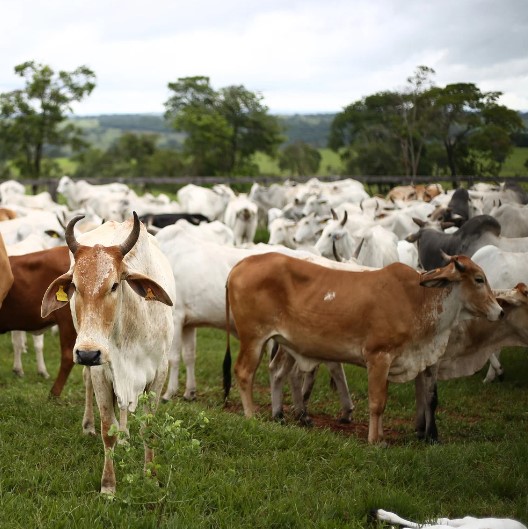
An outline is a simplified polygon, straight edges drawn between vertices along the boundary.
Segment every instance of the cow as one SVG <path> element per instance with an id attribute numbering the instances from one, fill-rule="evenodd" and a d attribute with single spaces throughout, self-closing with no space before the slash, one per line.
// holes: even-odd
<path id="1" fill-rule="evenodd" d="M 41 311 L 43 318 L 64 309 L 70 310 L 77 332 L 73 356 L 75 363 L 88 367 L 86 378 L 93 385 L 101 420 L 101 434 L 105 451 L 100 493 L 115 494 L 116 482 L 112 453 L 117 437 L 109 430 L 116 422 L 114 401 L 120 410 L 119 429 L 126 432 L 127 413 L 136 409 L 140 395 L 146 391 L 154 392 L 156 396 L 149 405 L 154 413 L 167 373 L 167 353 L 173 337 L 172 300 L 175 296 L 174 279 L 168 262 L 155 241 L 134 213 L 133 222 L 108 222 L 76 239 L 73 228 L 80 217 L 73 218 L 66 228 L 66 240 L 73 259 L 69 270 L 50 283 L 42 299 Z M 145 471 L 153 459 L 153 450 L 145 442 Z M 90 429 L 86 423 L 93 420 L 85 410 L 84 427 Z"/>
<path id="2" fill-rule="evenodd" d="M 399 525 L 400 527 L 410 529 L 450 529 L 454 527 L 461 529 L 528 529 L 525 525 L 513 519 L 499 518 L 477 518 L 469 516 L 459 519 L 438 518 L 430 523 L 418 523 L 406 520 L 394 513 L 380 509 L 374 509 L 369 515 L 369 521 L 383 521 Z"/>
<path id="3" fill-rule="evenodd" d="M 194 225 L 197 225 L 203 222 L 210 222 L 210 220 L 205 216 L 199 213 L 194 214 L 192 213 L 163 213 L 153 214 L 149 213 L 144 215 L 139 216 L 141 222 L 145 224 L 148 230 L 153 226 L 156 228 L 161 229 L 167 226 L 172 225 L 183 219 Z"/>
<path id="4" fill-rule="evenodd" d="M 248 198 L 247 194 L 242 193 L 231 199 L 226 206 L 224 218 L 224 223 L 233 230 L 235 246 L 241 246 L 253 243 L 257 228 L 258 220 L 258 205 Z"/>
<path id="5" fill-rule="evenodd" d="M 193 184 L 187 184 L 178 190 L 177 194 L 177 198 L 183 212 L 192 213 L 198 213 L 202 214 L 211 220 L 223 220 L 227 204 L 235 195 L 234 191 L 229 187 L 222 184 L 214 185 L 211 189 Z"/>
<path id="6" fill-rule="evenodd" d="M 45 292 L 51 281 L 68 270 L 70 262 L 68 249 L 65 245 L 23 255 L 9 257 L 10 264 L 14 279 L 13 285 L 9 291 L 0 310 L 0 333 L 14 331 L 41 332 L 55 325 L 58 325 L 61 351 L 61 358 L 59 371 L 50 392 L 51 397 L 59 397 L 73 366 L 72 350 L 76 339 L 76 333 L 69 308 L 65 307 L 50 314 L 45 317 L 41 316 L 40 305 Z"/>
<path id="7" fill-rule="evenodd" d="M 528 346 L 528 289 L 524 283 L 519 283 L 515 288 L 503 290 L 492 290 L 498 301 L 503 308 L 505 315 L 502 320 L 490 322 L 482 318 L 462 321 L 453 327 L 444 355 L 436 365 L 430 366 L 423 372 L 418 375 L 415 381 L 416 403 L 417 408 L 415 424 L 418 437 L 434 443 L 438 441 L 438 434 L 435 418 L 435 412 L 438 400 L 437 389 L 437 380 L 446 380 L 472 375 L 483 367 L 492 354 L 507 346 Z"/>
<path id="8" fill-rule="evenodd" d="M 445 233 L 434 228 L 422 227 L 415 233 L 411 234 L 405 239 L 409 242 L 416 242 L 418 249 L 420 265 L 427 271 L 443 265 L 442 251 L 448 254 L 462 254 L 470 256 L 479 248 L 488 244 L 494 244 L 500 236 L 501 228 L 497 220 L 488 215 L 479 215 L 467 221 L 455 233 Z M 419 225 L 423 226 L 423 223 L 418 222 Z"/>
<path id="9" fill-rule="evenodd" d="M 387 399 L 388 382 L 405 382 L 413 379 L 428 366 L 436 363 L 444 353 L 452 326 L 462 319 L 481 316 L 496 320 L 504 314 L 493 295 L 483 271 L 466 256 L 450 256 L 447 266 L 421 274 L 403 263 L 394 263 L 380 270 L 360 272 L 336 270 L 277 253 L 249 256 L 234 266 L 229 275 L 226 287 L 226 319 L 228 342 L 224 363 L 224 393 L 227 400 L 230 387 L 230 358 L 229 337 L 231 316 L 240 341 L 240 348 L 234 369 L 246 418 L 254 415 L 252 391 L 253 379 L 266 344 L 270 338 L 287 347 L 303 371 L 308 371 L 321 361 L 353 363 L 367 368 L 370 418 L 368 438 L 369 444 L 383 441 L 382 419 Z"/>
<path id="10" fill-rule="evenodd" d="M 501 235 L 505 237 L 528 237 L 528 206 L 515 204 L 505 203 L 490 211 L 490 215 L 497 219 L 501 226 Z"/>
<path id="11" fill-rule="evenodd" d="M 9 259 L 2 235 L 0 233 L 0 310 L 6 296 L 10 289 L 13 283 L 14 279 Z"/>
<path id="12" fill-rule="evenodd" d="M 473 259 L 485 272 L 492 288 L 499 289 L 508 289 L 519 283 L 524 283 L 528 284 L 528 276 L 526 264 L 528 255 L 526 252 L 514 252 L 504 251 L 495 246 L 489 245 L 481 248 L 473 255 Z M 499 362 L 500 352 L 498 348 L 490 357 L 490 366 L 484 380 L 486 382 L 490 382 L 494 380 L 496 376 L 503 377 L 503 370 Z"/>

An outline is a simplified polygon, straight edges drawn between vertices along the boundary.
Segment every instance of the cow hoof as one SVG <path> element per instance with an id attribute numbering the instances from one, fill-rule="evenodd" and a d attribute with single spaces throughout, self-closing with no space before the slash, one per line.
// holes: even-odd
<path id="1" fill-rule="evenodd" d="M 23 370 L 17 369 L 12 369 L 13 372 L 17 377 L 22 378 L 24 377 L 24 373 Z"/>
<path id="2" fill-rule="evenodd" d="M 341 424 L 351 424 L 352 422 L 352 418 L 350 417 L 342 417 L 337 421 Z"/>
<path id="3" fill-rule="evenodd" d="M 286 423 L 285 418 L 283 411 L 282 411 L 273 415 L 273 420 L 281 424 L 285 424 Z"/>
<path id="4" fill-rule="evenodd" d="M 191 402 L 196 400 L 196 390 L 192 390 L 188 392 L 187 393 L 186 391 L 182 398 L 186 401 Z"/>
<path id="5" fill-rule="evenodd" d="M 106 495 L 111 496 L 115 495 L 116 489 L 115 487 L 107 486 L 101 486 L 101 488 L 100 493 Z"/>
<path id="6" fill-rule="evenodd" d="M 313 425 L 313 420 L 308 415 L 304 414 L 303 415 L 298 418 L 300 419 L 298 419 L 301 425 L 307 427 L 312 427 Z"/>
<path id="7" fill-rule="evenodd" d="M 45 379 L 49 379 L 50 377 L 50 375 L 46 372 L 39 372 L 37 373 Z"/>
<path id="8" fill-rule="evenodd" d="M 97 435 L 95 429 L 93 425 L 89 426 L 83 426 L 83 434 L 88 436 L 92 436 L 94 437 Z"/>
<path id="9" fill-rule="evenodd" d="M 505 377 L 504 373 L 501 373 L 497 375 L 497 379 L 501 382 L 503 382 Z"/>

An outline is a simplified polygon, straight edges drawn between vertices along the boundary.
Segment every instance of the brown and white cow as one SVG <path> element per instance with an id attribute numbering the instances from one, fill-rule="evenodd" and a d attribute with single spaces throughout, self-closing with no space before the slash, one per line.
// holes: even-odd
<path id="1" fill-rule="evenodd" d="M 377 271 L 351 272 L 331 269 L 276 253 L 269 253 L 245 258 L 233 268 L 228 278 L 226 311 L 230 308 L 240 341 L 240 351 L 234 367 L 245 415 L 250 418 L 254 412 L 252 393 L 253 379 L 267 341 L 273 339 L 286 346 L 302 370 L 310 370 L 316 362 L 327 361 L 351 363 L 367 368 L 370 418 L 368 441 L 373 443 L 383 439 L 382 417 L 387 399 L 388 382 L 405 382 L 413 379 L 428 366 L 436 363 L 444 353 L 453 325 L 464 319 L 482 316 L 494 321 L 504 314 L 492 293 L 482 270 L 466 256 L 449 257 L 449 263 L 445 267 L 421 274 L 403 263 L 395 263 Z M 224 374 L 228 371 L 231 356 L 227 347 Z M 229 390 L 228 376 L 225 381 L 225 395 Z"/>
<path id="2" fill-rule="evenodd" d="M 528 346 L 528 286 L 520 282 L 512 289 L 492 290 L 503 309 L 506 316 L 499 321 L 488 321 L 482 318 L 463 321 L 453 327 L 445 352 L 439 362 L 418 375 L 415 382 L 416 392 L 416 429 L 419 437 L 435 442 L 439 439 L 435 418 L 435 410 L 437 402 L 436 381 L 471 376 L 483 367 L 492 354 L 504 347 Z"/>
<path id="3" fill-rule="evenodd" d="M 76 337 L 76 333 L 73 323 L 71 313 L 67 307 L 42 317 L 40 307 L 44 293 L 49 285 L 57 276 L 66 272 L 70 264 L 69 252 L 67 246 L 62 246 L 27 254 L 8 257 L 14 279 L 13 284 L 6 296 L 0 310 L 0 333 L 15 331 L 41 332 L 57 324 L 59 330 L 61 358 L 59 371 L 50 392 L 52 396 L 59 397 L 73 366 L 72 352 Z"/>
<path id="4" fill-rule="evenodd" d="M 76 239 L 73 231 L 75 223 L 83 217 L 76 217 L 69 222 L 66 234 L 68 246 L 73 256 L 70 270 L 51 283 L 42 300 L 42 316 L 69 305 L 78 334 L 74 349 L 74 362 L 89 367 L 88 387 L 92 382 L 101 418 L 101 433 L 105 450 L 105 457 L 101 483 L 101 493 L 115 493 L 116 483 L 112 454 L 117 437 L 110 432 L 111 426 L 117 423 L 114 411 L 114 401 L 120 410 L 119 430 L 126 430 L 127 411 L 135 411 L 140 395 L 145 392 L 153 392 L 157 395 L 151 404 L 153 412 L 157 406 L 168 368 L 167 354 L 173 337 L 172 299 L 175 295 L 174 279 L 169 263 L 150 234 L 134 212 L 134 220 L 121 223 L 110 221 Z M 153 451 L 145 443 L 145 466 L 153 460 Z M 83 425 L 89 419 L 90 405 L 88 401 Z"/>

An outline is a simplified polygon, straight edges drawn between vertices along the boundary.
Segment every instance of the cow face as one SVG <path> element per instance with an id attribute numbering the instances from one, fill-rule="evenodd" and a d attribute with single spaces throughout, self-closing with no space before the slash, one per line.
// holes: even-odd
<path id="1" fill-rule="evenodd" d="M 73 318 L 78 334 L 74 349 L 74 362 L 84 365 L 94 366 L 110 362 L 111 343 L 122 330 L 118 328 L 117 321 L 121 311 L 127 311 L 125 290 L 129 285 L 134 292 L 148 301 L 159 301 L 171 306 L 172 302 L 163 288 L 149 277 L 129 269 L 123 259 L 139 239 L 140 223 L 134 212 L 134 228 L 125 242 L 121 245 L 106 247 L 102 245 L 88 246 L 80 245 L 73 236 L 73 226 L 81 217 L 77 217 L 70 222 L 67 232 L 67 241 L 75 261 L 71 270 L 58 278 L 48 287 L 43 299 L 41 312 L 43 317 L 70 302 Z"/>
<path id="2" fill-rule="evenodd" d="M 458 285 L 462 304 L 461 319 L 486 316 L 488 320 L 495 321 L 503 317 L 504 312 L 492 292 L 484 272 L 481 268 L 468 257 L 463 255 L 451 256 L 443 254 L 448 264 L 442 268 L 438 268 L 421 274 L 420 285 L 427 287 L 442 287 Z"/>

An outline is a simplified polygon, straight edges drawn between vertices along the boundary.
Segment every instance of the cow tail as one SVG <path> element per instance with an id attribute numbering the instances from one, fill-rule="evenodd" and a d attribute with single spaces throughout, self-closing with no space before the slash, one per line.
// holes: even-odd
<path id="1" fill-rule="evenodd" d="M 228 292 L 228 286 L 226 282 L 225 291 L 226 321 L 226 350 L 223 362 L 223 377 L 224 399 L 224 403 L 226 403 L 228 398 L 232 382 L 231 370 L 232 358 L 231 360 L 230 339 L 230 314 Z"/>

